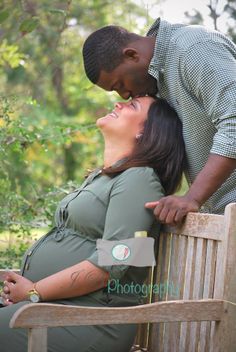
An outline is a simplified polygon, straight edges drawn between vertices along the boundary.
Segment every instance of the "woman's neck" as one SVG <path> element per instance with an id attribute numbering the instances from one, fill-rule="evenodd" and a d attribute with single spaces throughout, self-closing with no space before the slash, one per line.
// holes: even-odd
<path id="1" fill-rule="evenodd" d="M 117 143 L 111 142 L 110 143 L 106 141 L 105 143 L 104 154 L 104 167 L 109 167 L 118 161 L 125 157 L 126 157 L 131 154 L 132 150 L 132 148 L 131 148 L 126 145 L 125 146 Z"/>

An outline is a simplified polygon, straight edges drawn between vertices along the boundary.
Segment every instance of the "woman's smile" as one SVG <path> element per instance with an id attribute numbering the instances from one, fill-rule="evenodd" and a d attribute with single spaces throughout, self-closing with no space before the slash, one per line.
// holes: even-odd
<path id="1" fill-rule="evenodd" d="M 113 110 L 112 112 L 108 114 L 110 116 L 117 119 L 118 118 L 118 114 Z"/>

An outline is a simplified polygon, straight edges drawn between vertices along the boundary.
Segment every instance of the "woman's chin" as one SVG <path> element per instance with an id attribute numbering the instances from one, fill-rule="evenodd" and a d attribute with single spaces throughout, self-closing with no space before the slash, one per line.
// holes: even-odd
<path id="1" fill-rule="evenodd" d="M 104 125 L 104 119 L 103 121 L 104 117 L 101 118 L 100 118 L 96 121 L 96 125 L 99 129 L 100 128 Z"/>
<path id="2" fill-rule="evenodd" d="M 96 125 L 98 128 L 102 128 L 106 126 L 109 122 L 109 120 L 112 118 L 108 115 L 105 116 L 100 118 L 96 121 Z"/>

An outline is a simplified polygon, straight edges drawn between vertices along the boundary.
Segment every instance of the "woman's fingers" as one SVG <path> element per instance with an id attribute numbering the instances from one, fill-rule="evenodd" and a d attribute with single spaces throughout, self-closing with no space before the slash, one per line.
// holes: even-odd
<path id="1" fill-rule="evenodd" d="M 8 286 L 4 286 L 3 288 L 3 292 L 7 294 L 10 293 L 10 288 L 9 290 Z"/>
<path id="2" fill-rule="evenodd" d="M 10 282 L 6 280 L 3 283 L 4 285 L 0 292 L 1 299 L 1 303 L 5 306 L 12 304 L 13 304 L 13 303 L 10 298 L 11 288 L 12 284 L 13 285 L 15 284 L 12 282 Z"/>
<path id="3" fill-rule="evenodd" d="M 14 303 L 10 300 L 9 295 L 9 294 L 4 293 L 2 289 L 1 294 L 1 304 L 3 304 L 5 306 L 12 304 Z"/>

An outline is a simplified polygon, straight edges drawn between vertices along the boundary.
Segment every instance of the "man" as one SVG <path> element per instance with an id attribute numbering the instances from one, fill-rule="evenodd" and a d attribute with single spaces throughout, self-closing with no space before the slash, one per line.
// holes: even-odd
<path id="1" fill-rule="evenodd" d="M 183 196 L 167 196 L 154 203 L 147 203 L 146 207 L 155 208 L 154 212 L 159 221 L 171 224 L 175 224 L 181 221 L 188 212 L 201 210 L 212 213 L 223 213 L 225 206 L 231 202 L 236 202 L 236 51 L 236 47 L 233 42 L 219 32 L 209 30 L 200 26 L 189 26 L 178 24 L 173 25 L 165 21 L 158 19 L 150 29 L 146 37 L 131 33 L 118 26 L 107 26 L 100 29 L 90 35 L 85 42 L 83 49 L 84 65 L 87 76 L 93 83 L 108 91 L 115 91 L 125 99 L 139 95 L 150 94 L 156 94 L 166 99 L 177 112 L 183 124 L 183 131 L 188 161 L 188 169 L 186 175 L 190 185 L 188 192 Z"/>

